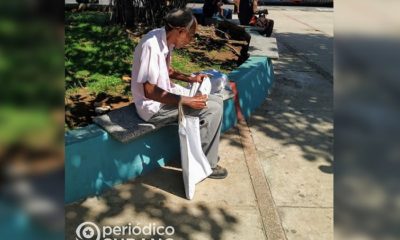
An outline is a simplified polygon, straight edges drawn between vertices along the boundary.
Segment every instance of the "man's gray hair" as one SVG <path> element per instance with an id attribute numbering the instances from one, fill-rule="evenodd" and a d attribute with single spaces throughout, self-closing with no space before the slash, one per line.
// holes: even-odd
<path id="1" fill-rule="evenodd" d="M 166 24 L 165 25 L 166 30 L 169 31 L 173 29 L 174 28 L 178 28 L 183 27 L 189 29 L 193 24 L 195 20 L 192 12 L 191 9 L 187 8 L 182 8 L 180 9 L 174 9 L 167 13 L 167 14 L 164 19 Z"/>

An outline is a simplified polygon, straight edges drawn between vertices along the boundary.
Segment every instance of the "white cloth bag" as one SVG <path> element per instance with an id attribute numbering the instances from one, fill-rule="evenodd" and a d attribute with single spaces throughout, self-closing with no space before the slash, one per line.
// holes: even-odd
<path id="1" fill-rule="evenodd" d="M 191 200 L 193 198 L 195 191 L 195 185 L 209 176 L 212 172 L 211 167 L 202 149 L 201 143 L 199 117 L 185 116 L 184 113 L 183 108 L 181 104 L 179 104 L 179 135 L 180 143 L 181 161 L 184 185 L 185 188 L 186 198 Z M 199 89 L 199 84 L 195 84 L 192 88 L 191 95 L 197 92 L 198 87 Z"/>
<path id="2" fill-rule="evenodd" d="M 227 75 L 214 69 L 208 69 L 210 70 L 205 70 L 198 73 L 206 74 L 212 77 L 211 78 L 210 80 L 211 86 L 210 93 L 213 94 L 221 92 L 226 86 L 228 82 L 228 78 Z"/>

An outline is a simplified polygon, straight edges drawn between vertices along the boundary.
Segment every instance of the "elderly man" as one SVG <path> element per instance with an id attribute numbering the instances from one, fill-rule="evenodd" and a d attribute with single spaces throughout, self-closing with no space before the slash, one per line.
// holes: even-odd
<path id="1" fill-rule="evenodd" d="M 170 80 L 170 78 L 182 81 L 191 82 L 201 82 L 205 76 L 201 74 L 192 76 L 174 70 L 171 66 L 171 56 L 174 48 L 183 48 L 193 40 L 197 27 L 197 23 L 190 9 L 174 9 L 166 15 L 165 20 L 166 26 L 151 31 L 144 36 L 136 47 L 134 54 L 134 58 L 131 87 L 137 111 L 140 117 L 144 120 L 151 123 L 170 123 L 178 120 L 178 105 L 182 103 L 186 115 L 199 117 L 200 123 L 200 131 L 202 146 L 204 152 L 210 164 L 213 171 L 209 178 L 220 179 L 227 177 L 227 170 L 217 164 L 219 160 L 218 154 L 221 126 L 223 106 L 223 102 L 221 98 L 216 96 L 198 95 L 191 97 L 177 95 L 172 93 L 175 86 Z"/>

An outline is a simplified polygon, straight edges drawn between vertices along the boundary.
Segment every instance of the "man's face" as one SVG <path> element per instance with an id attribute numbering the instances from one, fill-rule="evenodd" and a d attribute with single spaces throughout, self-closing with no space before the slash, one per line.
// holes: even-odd
<path id="1" fill-rule="evenodd" d="M 195 25 L 190 28 L 191 29 L 183 28 L 177 29 L 177 34 L 178 34 L 176 43 L 175 47 L 178 48 L 182 48 L 188 45 L 194 39 L 196 28 L 195 24 L 192 25 Z"/>

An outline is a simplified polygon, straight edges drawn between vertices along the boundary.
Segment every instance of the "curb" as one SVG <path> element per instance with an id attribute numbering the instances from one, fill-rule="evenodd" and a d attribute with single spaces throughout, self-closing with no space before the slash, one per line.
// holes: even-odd
<path id="1" fill-rule="evenodd" d="M 245 120 L 240 120 L 237 125 L 245 157 L 246 164 L 248 169 L 256 199 L 259 211 L 262 219 L 263 229 L 267 239 L 276 240 L 285 240 L 287 239 L 283 229 L 279 215 L 276 208 L 268 182 L 265 176 L 260 162 L 257 156 L 257 151 L 252 137 L 251 132 Z"/>

